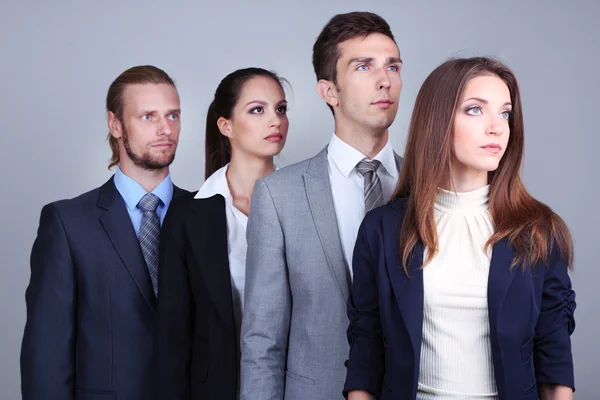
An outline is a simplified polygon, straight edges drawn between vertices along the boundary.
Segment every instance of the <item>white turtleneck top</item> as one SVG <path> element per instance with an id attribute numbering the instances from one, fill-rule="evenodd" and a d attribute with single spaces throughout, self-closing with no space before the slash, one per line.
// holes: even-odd
<path id="1" fill-rule="evenodd" d="M 430 263 L 423 270 L 424 300 L 422 339 L 417 400 L 460 399 L 498 399 L 492 360 L 487 298 L 488 276 L 492 250 L 484 251 L 484 245 L 493 233 L 493 224 L 488 208 L 489 186 L 465 193 L 456 193 L 439 189 L 435 200 L 434 213 L 439 241 L 439 251 Z M 424 255 L 424 261 L 428 254 L 427 248 Z"/>

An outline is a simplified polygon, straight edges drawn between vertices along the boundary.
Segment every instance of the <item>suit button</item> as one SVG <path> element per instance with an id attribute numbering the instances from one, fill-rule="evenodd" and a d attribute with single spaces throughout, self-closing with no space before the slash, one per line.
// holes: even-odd
<path id="1" fill-rule="evenodd" d="M 346 360 L 344 361 L 344 365 L 347 369 L 348 365 L 348 361 L 350 360 Z"/>

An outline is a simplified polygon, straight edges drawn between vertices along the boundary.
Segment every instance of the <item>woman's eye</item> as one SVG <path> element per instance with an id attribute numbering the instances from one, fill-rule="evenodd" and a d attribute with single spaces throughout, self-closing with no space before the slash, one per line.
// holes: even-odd
<path id="1" fill-rule="evenodd" d="M 480 107 L 478 106 L 472 106 L 474 107 L 469 107 L 466 112 L 470 115 L 481 115 L 482 113 L 482 111 Z"/>
<path id="2" fill-rule="evenodd" d="M 285 114 L 287 111 L 287 107 L 285 106 L 281 106 L 277 108 L 277 112 L 280 113 L 281 113 Z"/>
<path id="3" fill-rule="evenodd" d="M 500 116 L 505 119 L 508 120 L 510 119 L 512 115 L 512 111 L 505 111 L 501 113 Z"/>
<path id="4" fill-rule="evenodd" d="M 252 109 L 249 111 L 252 113 L 262 113 L 263 111 L 263 107 L 256 107 Z"/>

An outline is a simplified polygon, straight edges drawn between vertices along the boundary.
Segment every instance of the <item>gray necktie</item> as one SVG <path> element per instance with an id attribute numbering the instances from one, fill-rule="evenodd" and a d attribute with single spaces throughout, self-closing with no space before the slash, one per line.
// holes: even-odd
<path id="1" fill-rule="evenodd" d="M 156 212 L 157 207 L 162 200 L 158 197 L 150 192 L 142 197 L 137 207 L 141 209 L 143 213 L 139 233 L 139 240 L 141 248 L 151 279 L 155 295 L 157 295 L 158 287 L 158 253 L 160 230 L 160 222 Z"/>
<path id="2" fill-rule="evenodd" d="M 358 171 L 364 178 L 364 189 L 365 213 L 380 205 L 384 204 L 381 182 L 376 172 L 381 164 L 378 160 L 367 161 L 366 159 L 359 162 L 356 167 Z"/>

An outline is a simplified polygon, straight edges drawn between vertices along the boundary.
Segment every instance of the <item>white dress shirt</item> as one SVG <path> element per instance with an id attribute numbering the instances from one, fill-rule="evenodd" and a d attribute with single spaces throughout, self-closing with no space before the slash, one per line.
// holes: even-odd
<path id="1" fill-rule="evenodd" d="M 344 254 L 349 268 L 350 276 L 352 276 L 352 261 L 353 251 L 360 225 L 365 215 L 364 194 L 364 178 L 355 167 L 361 161 L 368 158 L 358 150 L 344 142 L 334 134 L 328 146 L 328 167 L 334 205 Z M 373 159 L 380 161 L 381 165 L 376 172 L 382 184 L 382 190 L 385 203 L 389 200 L 395 189 L 399 175 L 393 150 L 389 140 L 382 149 Z"/>
<path id="2" fill-rule="evenodd" d="M 238 209 L 234 207 L 232 197 L 227 183 L 226 174 L 229 163 L 215 172 L 207 179 L 194 198 L 198 199 L 211 197 L 217 194 L 222 195 L 225 199 L 226 208 L 227 230 L 228 256 L 231 279 L 233 307 L 237 334 L 239 340 L 243 310 L 245 275 L 246 254 L 247 246 L 246 236 L 247 216 Z"/>

